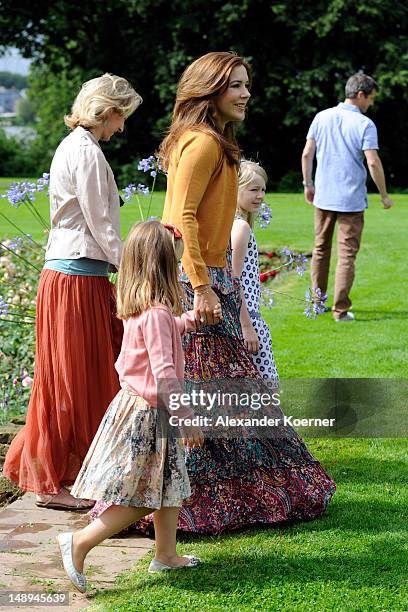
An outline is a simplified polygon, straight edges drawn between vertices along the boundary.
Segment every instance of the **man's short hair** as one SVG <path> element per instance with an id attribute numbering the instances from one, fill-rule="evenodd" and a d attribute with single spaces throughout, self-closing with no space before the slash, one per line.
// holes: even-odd
<path id="1" fill-rule="evenodd" d="M 346 84 L 345 89 L 345 94 L 346 98 L 352 99 L 356 97 L 359 91 L 361 91 L 367 96 L 372 93 L 373 89 L 378 91 L 378 85 L 376 81 L 371 77 L 365 74 L 361 73 L 356 73 L 349 78 Z"/>

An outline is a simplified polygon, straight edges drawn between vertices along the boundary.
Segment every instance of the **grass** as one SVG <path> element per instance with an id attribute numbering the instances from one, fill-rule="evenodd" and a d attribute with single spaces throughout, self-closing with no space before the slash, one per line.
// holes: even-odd
<path id="1" fill-rule="evenodd" d="M 149 576 L 146 572 L 150 557 L 146 558 L 133 570 L 120 577 L 114 587 L 96 594 L 93 600 L 93 609 L 149 611 L 168 610 L 232 611 L 269 610 L 290 612 L 351 611 L 408 611 L 408 466 L 407 439 L 343 439 L 308 439 L 308 447 L 335 479 L 338 489 L 325 515 L 316 521 L 272 529 L 251 529 L 216 537 L 182 536 L 179 549 L 182 554 L 193 552 L 203 558 L 202 567 L 161 576 Z M 395 207 L 389 211 L 381 210 L 377 196 L 370 196 L 361 250 L 357 262 L 357 273 L 352 295 L 357 321 L 352 324 L 335 324 L 329 313 L 311 322 L 302 315 L 302 304 L 279 295 L 274 309 L 264 314 L 272 330 L 276 360 L 282 378 L 408 378 L 407 317 L 405 282 L 405 229 L 408 219 L 408 195 L 395 196 Z M 274 194 L 267 196 L 274 215 L 270 228 L 256 232 L 260 248 L 277 249 L 285 246 L 310 253 L 313 242 L 312 211 L 298 194 Z M 302 298 L 309 279 L 301 279 L 292 273 L 280 276 L 270 284 L 271 288 Z M 7 212 L 37 238 L 41 237 L 41 230 L 36 230 L 28 215 L 8 207 Z M 134 204 L 126 204 L 121 213 L 124 234 L 138 217 Z M 152 214 L 159 214 L 164 194 L 155 194 Z M 0 235 L 14 235 L 0 218 Z M 42 194 L 38 203 L 46 216 L 49 206 Z"/>
<path id="2" fill-rule="evenodd" d="M 406 243 L 404 227 L 408 227 L 408 195 L 395 195 L 395 208 L 386 211 L 381 208 L 378 196 L 370 196 L 361 248 L 357 260 L 356 276 L 352 291 L 353 308 L 357 321 L 351 324 L 335 324 L 329 313 L 315 321 L 306 320 L 301 302 L 277 294 L 275 307 L 264 314 L 272 332 L 275 356 L 281 378 L 334 377 L 363 377 L 406 378 L 408 373 L 407 323 L 408 311 L 404 286 L 406 282 Z M 287 246 L 310 254 L 313 244 L 313 209 L 305 204 L 301 194 L 269 194 L 267 199 L 273 210 L 273 219 L 268 229 L 256 231 L 260 249 L 277 249 Z M 292 273 L 276 277 L 268 286 L 302 300 L 309 281 L 308 273 L 303 280 Z M 23 209 L 15 209 L 0 200 L 0 212 L 5 211 L 10 218 L 37 239 L 45 238 L 42 230 Z M 138 218 L 137 206 L 133 203 L 124 205 L 120 213 L 123 237 Z M 165 194 L 158 193 L 153 196 L 152 215 L 160 215 Z M 48 218 L 48 202 L 45 193 L 38 196 L 38 206 L 44 216 Z M 0 236 L 15 235 L 7 223 L 0 216 Z M 329 305 L 331 297 L 336 256 L 334 248 L 329 290 Z M 13 179 L 0 179 L 1 192 Z"/>
<path id="3" fill-rule="evenodd" d="M 134 610 L 146 612 L 159 610 L 242 611 L 260 610 L 293 612 L 302 611 L 395 611 L 408 609 L 407 573 L 408 569 L 408 479 L 406 442 L 401 440 L 334 440 L 328 441 L 312 440 L 308 446 L 334 476 L 339 488 L 325 515 L 316 521 L 272 529 L 255 528 L 217 537 L 180 536 L 179 551 L 184 554 L 193 553 L 202 557 L 203 563 L 200 568 L 159 576 L 148 576 L 147 569 L 151 556 L 145 559 L 133 570 L 123 575 L 112 588 L 96 594 L 93 610 Z"/>
<path id="4" fill-rule="evenodd" d="M 404 227 L 408 224 L 408 196 L 396 195 L 394 208 L 385 212 L 380 205 L 378 196 L 369 196 L 369 207 L 366 214 L 361 248 L 357 258 L 356 275 L 351 295 L 356 322 L 351 324 L 334 324 L 330 312 L 314 321 L 306 321 L 302 313 L 302 304 L 278 295 L 276 307 L 264 314 L 273 335 L 274 350 L 279 372 L 283 378 L 334 377 L 362 377 L 407 378 L 408 372 L 407 320 L 408 310 L 404 286 L 406 282 L 406 243 Z M 269 229 L 258 232 L 259 247 L 279 248 L 286 246 L 311 253 L 313 245 L 313 210 L 304 203 L 301 195 L 277 194 L 268 196 L 268 201 L 272 205 L 274 216 Z M 298 297 L 303 297 L 305 287 L 309 281 L 308 275 L 303 279 L 292 274 L 272 280 L 271 287 Z M 336 256 L 334 247 L 330 278 L 328 303 L 331 304 Z"/>

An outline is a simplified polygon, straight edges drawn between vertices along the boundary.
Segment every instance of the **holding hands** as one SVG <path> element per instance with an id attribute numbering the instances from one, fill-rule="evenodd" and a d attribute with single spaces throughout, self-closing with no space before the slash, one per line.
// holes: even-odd
<path id="1" fill-rule="evenodd" d="M 218 324 L 222 319 L 222 311 L 218 296 L 211 288 L 210 285 L 202 285 L 194 289 L 194 311 L 197 328 L 203 325 L 211 325 Z"/>

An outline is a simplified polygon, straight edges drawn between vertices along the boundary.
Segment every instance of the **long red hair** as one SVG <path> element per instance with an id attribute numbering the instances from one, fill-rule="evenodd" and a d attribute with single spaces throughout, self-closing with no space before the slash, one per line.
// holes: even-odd
<path id="1" fill-rule="evenodd" d="M 242 58 L 233 52 L 210 52 L 196 60 L 186 68 L 179 81 L 171 124 L 167 134 L 160 146 L 159 154 L 163 167 L 167 170 L 171 154 L 181 135 L 187 130 L 201 130 L 211 134 L 217 141 L 231 164 L 239 164 L 239 149 L 235 137 L 233 122 L 227 122 L 223 133 L 216 123 L 215 116 L 216 109 L 214 99 L 225 91 L 228 87 L 231 72 L 235 67 L 243 65 L 246 69 L 248 74 L 249 84 L 251 83 L 251 70 L 249 64 Z"/>

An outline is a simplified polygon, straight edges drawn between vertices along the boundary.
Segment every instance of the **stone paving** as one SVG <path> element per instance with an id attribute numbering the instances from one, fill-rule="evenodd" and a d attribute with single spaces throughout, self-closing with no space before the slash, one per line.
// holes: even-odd
<path id="1" fill-rule="evenodd" d="M 92 594 L 97 589 L 112 587 L 118 574 L 130 569 L 146 554 L 150 551 L 154 540 L 135 535 L 109 539 L 92 551 L 87 557 L 86 572 L 91 589 L 87 595 L 77 592 L 67 579 L 61 565 L 55 538 L 59 532 L 77 530 L 86 524 L 86 515 L 82 513 L 62 511 L 35 507 L 35 494 L 28 493 L 0 511 L 0 596 L 3 590 L 22 591 L 33 591 L 45 593 L 55 591 L 69 591 L 69 608 L 51 605 L 43 606 L 0 606 L 0 612 L 8 610 L 37 610 L 58 611 L 83 609 L 92 604 Z"/>

